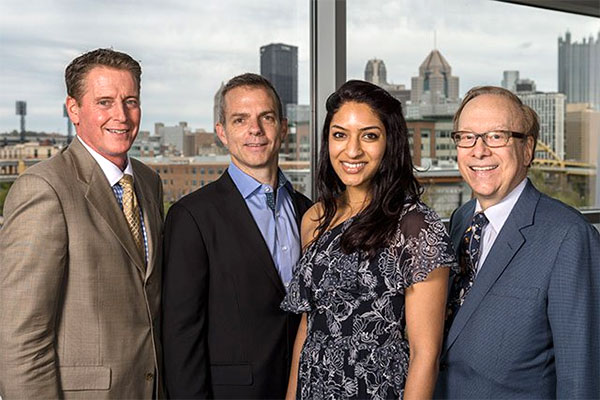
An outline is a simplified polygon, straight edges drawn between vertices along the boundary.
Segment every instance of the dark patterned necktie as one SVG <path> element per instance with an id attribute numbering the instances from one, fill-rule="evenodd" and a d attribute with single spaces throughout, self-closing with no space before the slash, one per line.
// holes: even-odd
<path id="1" fill-rule="evenodd" d="M 480 255 L 480 247 L 483 228 L 487 225 L 488 220 L 483 212 L 479 212 L 473 218 L 471 224 L 465 232 L 462 238 L 460 246 L 460 263 L 461 271 L 455 276 L 449 297 L 448 312 L 446 326 L 448 328 L 456 313 L 464 301 L 473 284 L 477 270 L 477 267 Z"/>

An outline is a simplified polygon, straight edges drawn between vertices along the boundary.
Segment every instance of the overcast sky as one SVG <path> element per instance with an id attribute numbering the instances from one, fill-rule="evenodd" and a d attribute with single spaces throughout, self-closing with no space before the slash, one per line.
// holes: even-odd
<path id="1" fill-rule="evenodd" d="M 213 97 L 221 82 L 246 71 L 259 72 L 259 47 L 266 44 L 280 42 L 299 46 L 299 102 L 307 104 L 309 95 L 309 0 L 207 0 L 194 2 L 187 0 L 1 0 L 0 5 L 0 132 L 18 129 L 19 121 L 15 113 L 15 100 L 24 100 L 28 102 L 27 130 L 66 133 L 66 121 L 61 115 L 65 96 L 63 70 L 73 58 L 85 51 L 100 47 L 109 47 L 129 53 L 142 63 L 142 129 L 152 131 L 155 121 L 171 125 L 186 120 L 192 129 L 212 130 Z M 388 81 L 410 87 L 410 78 L 417 75 L 418 67 L 434 46 L 434 30 L 437 38 L 437 47 L 453 68 L 453 75 L 460 77 L 460 94 L 475 84 L 500 84 L 503 70 L 520 69 L 521 77 L 535 79 L 538 90 L 555 91 L 557 87 L 557 38 L 569 29 L 576 42 L 591 35 L 597 36 L 600 29 L 599 19 L 512 5 L 488 0 L 348 0 L 347 52 L 349 78 L 362 78 L 367 59 L 376 57 L 384 60 L 388 73 Z"/>

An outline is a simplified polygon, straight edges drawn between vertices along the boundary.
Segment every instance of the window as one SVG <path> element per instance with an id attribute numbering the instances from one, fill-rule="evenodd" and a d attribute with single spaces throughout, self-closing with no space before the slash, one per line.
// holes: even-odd
<path id="1" fill-rule="evenodd" d="M 560 186 L 550 185 L 545 190 L 574 205 L 600 205 L 600 187 L 597 137 L 577 127 L 597 121 L 581 123 L 589 114 L 579 95 L 558 83 L 558 75 L 566 69 L 557 62 L 562 50 L 566 55 L 569 47 L 599 41 L 600 22 L 595 18 L 488 0 L 316 0 L 264 1 L 253 3 L 236 0 L 224 2 L 101 2 L 83 0 L 70 8 L 52 3 L 23 8 L 18 2 L 3 2 L 0 29 L 0 60 L 11 60 L 0 64 L 0 135 L 20 129 L 11 104 L 22 99 L 36 105 L 26 117 L 28 132 L 58 132 L 63 139 L 70 128 L 60 111 L 64 98 L 63 69 L 71 59 L 82 52 L 97 47 L 111 47 L 128 52 L 143 63 L 142 89 L 143 114 L 140 138 L 147 132 L 147 140 L 137 149 L 147 149 L 149 155 L 159 155 L 162 148 L 171 156 L 201 149 L 198 129 L 205 129 L 212 137 L 205 148 L 198 151 L 200 159 L 212 156 L 220 146 L 214 139 L 214 96 L 222 82 L 239 73 L 247 71 L 260 72 L 261 56 L 274 58 L 282 43 L 287 48 L 297 47 L 297 101 L 285 102 L 286 113 L 294 132 L 282 146 L 281 160 L 296 159 L 305 162 L 303 191 L 309 192 L 312 172 L 308 166 L 319 152 L 311 143 L 318 143 L 325 97 L 346 78 L 365 78 L 366 64 L 374 58 L 384 62 L 386 87 L 401 99 L 408 119 L 415 121 L 424 113 L 452 114 L 455 110 L 454 97 L 462 97 L 467 89 L 475 85 L 511 83 L 522 91 L 565 94 L 565 98 L 527 99 L 543 114 L 548 114 L 542 138 L 547 149 L 539 147 L 538 159 L 556 171 L 585 170 L 582 174 L 564 173 Z M 434 135 L 426 147 L 416 127 L 411 141 L 414 160 L 435 160 L 445 157 L 452 161 L 451 150 Z M 334 7 L 341 4 L 347 5 L 346 19 L 341 24 L 344 34 L 332 39 L 330 29 L 320 29 L 313 39 L 319 46 L 313 54 L 310 49 L 310 29 L 341 23 L 330 15 L 324 20 L 320 7 Z M 419 67 L 432 50 L 438 50 L 451 68 L 437 75 L 425 70 L 420 81 Z M 158 131 L 177 127 L 197 135 L 195 143 L 162 143 L 156 135 Z M 531 170 L 537 182 L 543 182 L 548 169 L 544 167 Z M 511 20 L 511 29 L 498 33 L 498 20 Z M 167 166 L 153 166 L 153 157 L 141 157 L 152 167 L 167 174 Z M 311 21 L 310 7 L 320 8 L 315 21 Z M 309 84 L 309 71 L 312 61 L 316 80 Z M 424 93 L 411 97 L 413 86 L 422 88 Z M 564 110 L 563 120 L 555 114 L 562 103 Z M 435 120 L 430 132 L 438 132 L 440 121 Z M 470 197 L 469 189 L 463 187 L 463 200 Z M 125 17 L 132 14 L 144 16 L 133 21 Z M 562 2 L 575 9 L 581 2 Z M 564 128 L 562 143 L 559 139 L 561 124 Z M 277 65 L 285 70 L 283 58 Z M 100 39 L 93 32 L 105 32 Z M 600 71 L 596 63 L 589 70 Z M 564 172 L 550 172 L 555 178 Z M 583 84 L 584 92 L 593 86 Z M 335 63 L 342 59 L 343 68 Z M 167 201 L 177 200 L 165 195 Z"/>
<path id="2" fill-rule="evenodd" d="M 455 174 L 460 179 L 455 161 L 456 151 L 449 135 L 452 130 L 452 117 L 465 93 L 473 86 L 488 85 L 503 86 L 513 91 L 538 113 L 541 121 L 540 144 L 529 175 L 539 189 L 575 207 L 600 206 L 600 145 L 597 138 L 600 127 L 600 84 L 600 66 L 597 61 L 600 50 L 600 19 L 591 17 L 491 0 L 463 0 L 450 2 L 442 0 L 347 0 L 347 77 L 369 80 L 385 88 L 402 102 L 408 124 L 414 127 L 410 141 L 415 165 L 432 168 L 418 174 L 438 188 L 443 189 L 444 176 Z M 470 189 L 460 180 L 452 188 L 430 191 L 429 203 L 443 216 L 471 197 Z M 498 21 L 510 21 L 511 28 L 498 33 Z M 430 132 L 418 128 L 426 123 L 433 124 Z M 572 2 L 553 2 L 563 4 L 570 9 Z M 372 65 L 377 65 L 379 73 L 374 75 Z M 589 7 L 598 13 L 597 5 Z"/>
<path id="3" fill-rule="evenodd" d="M 28 132 L 57 132 L 59 141 L 65 142 L 69 124 L 61 111 L 65 98 L 64 69 L 73 58 L 86 51 L 100 47 L 109 47 L 126 52 L 142 64 L 141 96 L 143 111 L 136 157 L 153 168 L 167 173 L 169 166 L 152 167 L 158 161 L 154 156 L 164 152 L 161 164 L 168 164 L 174 155 L 195 156 L 198 163 L 223 154 L 223 147 L 217 144 L 213 130 L 215 119 L 214 107 L 215 95 L 223 82 L 246 71 L 266 75 L 275 86 L 284 103 L 284 109 L 291 122 L 303 121 L 302 107 L 309 109 L 310 101 L 309 73 L 310 69 L 310 0 L 301 0 L 248 2 L 244 0 L 184 2 L 98 2 L 94 0 L 83 0 L 75 3 L 39 2 L 27 7 L 16 1 L 2 2 L 0 34 L 0 134 L 19 130 L 19 118 L 15 114 L 15 100 L 30 102 L 25 126 Z M 171 193 L 185 193 L 185 187 L 175 187 Z M 307 161 L 302 172 L 308 176 L 311 172 Z M 165 195 L 165 201 L 178 200 Z M 185 133 L 194 140 L 183 140 Z M 178 180 L 175 185 L 183 184 L 186 180 Z"/>

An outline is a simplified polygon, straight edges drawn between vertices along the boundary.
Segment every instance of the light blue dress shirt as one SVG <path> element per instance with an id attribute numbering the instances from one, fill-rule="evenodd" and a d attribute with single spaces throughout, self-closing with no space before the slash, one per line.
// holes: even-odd
<path id="1" fill-rule="evenodd" d="M 265 241 L 286 290 L 292 276 L 293 269 L 300 256 L 301 250 L 300 238 L 296 218 L 296 214 L 291 195 L 293 188 L 282 172 L 278 169 L 278 182 L 273 210 L 268 204 L 267 198 L 273 195 L 274 188 L 267 184 L 262 184 L 242 171 L 235 164 L 229 163 L 228 172 L 237 188 L 243 197 Z"/>

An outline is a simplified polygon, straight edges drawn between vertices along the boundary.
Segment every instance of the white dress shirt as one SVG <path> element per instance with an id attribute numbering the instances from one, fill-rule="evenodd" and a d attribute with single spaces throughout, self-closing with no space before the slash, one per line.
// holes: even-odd
<path id="1" fill-rule="evenodd" d="M 485 210 L 484 213 L 489 222 L 483 229 L 482 234 L 482 239 L 480 243 L 480 255 L 477 267 L 477 273 L 478 273 L 494 243 L 498 235 L 525 187 L 527 182 L 527 177 L 522 182 L 517 185 L 507 196 L 498 203 Z M 482 211 L 481 203 L 477 199 L 475 210 L 475 214 Z"/>
<path id="2" fill-rule="evenodd" d="M 110 185 L 112 188 L 122 178 L 124 174 L 128 174 L 134 177 L 129 156 L 127 156 L 127 164 L 125 170 L 121 171 L 116 165 L 101 155 L 93 149 L 77 136 L 76 137 L 83 145 L 88 151 L 100 166 Z"/>
<path id="3" fill-rule="evenodd" d="M 80 142 L 92 156 L 99 165 L 107 179 L 116 197 L 120 207 L 122 208 L 122 201 L 119 195 L 115 191 L 114 186 L 119 183 L 120 179 L 126 174 L 131 175 L 135 182 L 135 179 L 129 156 L 127 154 L 127 165 L 123 171 L 113 163 L 97 152 L 93 149 L 77 136 L 76 137 Z M 140 210 L 140 220 L 144 241 L 146 263 L 149 258 L 148 238 L 141 204 L 138 201 L 138 205 Z"/>

